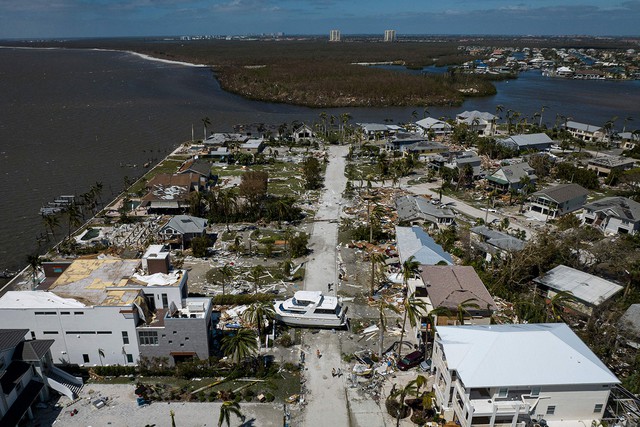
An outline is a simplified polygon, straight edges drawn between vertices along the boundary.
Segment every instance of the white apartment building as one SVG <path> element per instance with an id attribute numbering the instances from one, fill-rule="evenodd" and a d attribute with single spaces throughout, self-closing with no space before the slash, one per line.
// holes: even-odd
<path id="1" fill-rule="evenodd" d="M 330 31 L 330 35 L 329 40 L 331 42 L 340 42 L 341 40 L 341 34 L 340 30 L 335 29 Z"/>
<path id="2" fill-rule="evenodd" d="M 385 30 L 384 35 L 384 42 L 392 42 L 396 41 L 396 31 L 394 30 Z"/>
<path id="3" fill-rule="evenodd" d="M 32 339 L 54 339 L 51 349 L 53 363 L 67 363 L 85 366 L 108 365 L 136 365 L 142 355 L 167 357 L 169 364 L 176 362 L 170 357 L 182 358 L 192 356 L 207 358 L 211 324 L 211 304 L 207 298 L 187 298 L 187 272 L 182 270 L 161 272 L 170 261 L 159 252 L 152 250 L 145 255 L 152 257 L 145 260 L 146 269 L 142 268 L 143 262 L 139 259 L 79 259 L 72 261 L 44 263 L 46 279 L 34 291 L 10 291 L 0 298 L 0 323 L 5 328 L 30 328 Z M 161 336 L 172 335 L 166 340 L 159 338 L 167 324 L 171 325 L 171 331 L 167 331 Z M 156 338 L 148 339 L 152 335 Z"/>
<path id="4" fill-rule="evenodd" d="M 438 327 L 432 355 L 432 368 L 435 372 L 434 392 L 437 406 L 446 420 L 457 422 L 461 427 L 480 426 L 521 426 L 544 419 L 549 426 L 582 427 L 601 420 L 612 387 L 620 382 L 615 376 L 564 323 L 536 324 L 449 326 Z"/>

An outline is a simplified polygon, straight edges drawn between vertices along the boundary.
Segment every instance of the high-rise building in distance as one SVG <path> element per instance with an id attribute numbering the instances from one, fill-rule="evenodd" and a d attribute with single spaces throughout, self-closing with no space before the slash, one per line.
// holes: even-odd
<path id="1" fill-rule="evenodd" d="M 384 35 L 384 42 L 394 42 L 396 39 L 396 31 L 394 30 L 385 30 Z"/>
<path id="2" fill-rule="evenodd" d="M 340 30 L 335 30 L 335 29 L 330 31 L 330 36 L 329 41 L 332 42 L 340 42 L 341 40 L 341 35 Z"/>

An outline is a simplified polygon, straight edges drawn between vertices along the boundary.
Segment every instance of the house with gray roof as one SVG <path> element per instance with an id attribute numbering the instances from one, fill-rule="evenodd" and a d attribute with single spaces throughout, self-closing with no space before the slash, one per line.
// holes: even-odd
<path id="1" fill-rule="evenodd" d="M 537 133 L 533 134 L 528 134 L 512 135 L 506 138 L 498 139 L 497 143 L 517 152 L 528 151 L 542 151 L 550 148 L 553 142 L 553 141 L 546 133 Z"/>
<path id="2" fill-rule="evenodd" d="M 633 168 L 636 164 L 636 160 L 632 158 L 620 156 L 605 155 L 601 155 L 588 161 L 587 169 L 595 171 L 599 177 L 606 177 L 614 171 L 624 171 Z"/>
<path id="3" fill-rule="evenodd" d="M 410 195 L 401 197 L 396 200 L 396 207 L 399 221 L 413 223 L 419 221 L 429 222 L 438 226 L 445 226 L 452 225 L 455 221 L 455 214 L 451 209 L 445 206 L 438 206 L 433 204 L 428 200 L 421 196 L 413 196 Z"/>
<path id="4" fill-rule="evenodd" d="M 401 264 L 413 256 L 414 260 L 422 265 L 435 265 L 441 263 L 449 265 L 453 264 L 453 258 L 439 245 L 419 226 L 405 227 L 396 226 L 396 233 L 397 249 Z"/>
<path id="5" fill-rule="evenodd" d="M 634 149 L 636 145 L 640 143 L 640 134 L 632 132 L 620 132 L 617 136 L 619 143 L 620 147 L 625 150 L 629 150 Z"/>
<path id="6" fill-rule="evenodd" d="M 196 237 L 207 236 L 207 220 L 203 218 L 187 215 L 177 215 L 172 217 L 168 222 L 159 229 L 158 233 L 162 241 L 183 249 L 190 246 L 191 240 Z"/>
<path id="7" fill-rule="evenodd" d="M 505 191 L 520 190 L 525 186 L 524 178 L 528 177 L 530 183 L 535 184 L 537 180 L 534 169 L 526 162 L 503 166 L 486 179 L 496 188 Z"/>
<path id="8" fill-rule="evenodd" d="M 570 183 L 568 184 L 562 184 L 546 188 L 536 192 L 531 195 L 529 210 L 533 212 L 537 212 L 549 218 L 556 218 L 582 208 L 586 201 L 588 194 L 588 190 L 577 184 Z"/>
<path id="9" fill-rule="evenodd" d="M 26 340 L 25 336 L 30 333 L 29 329 L 0 329 L 0 426 L 12 426 L 23 425 L 22 420 L 28 419 L 33 420 L 32 406 L 38 401 L 45 402 L 50 398 L 50 388 L 59 392 L 74 400 L 82 385 L 82 380 L 72 376 L 54 366 L 50 349 L 55 340 L 49 339 L 34 339 Z"/>
<path id="10" fill-rule="evenodd" d="M 619 330 L 619 338 L 626 344 L 635 349 L 640 349 L 640 304 L 632 304 L 621 317 L 618 322 Z"/>
<path id="11" fill-rule="evenodd" d="M 559 292 L 569 292 L 577 302 L 568 304 L 572 308 L 584 314 L 590 315 L 593 308 L 598 306 L 605 302 L 623 290 L 622 286 L 594 275 L 564 265 L 560 265 L 533 280 L 540 290 L 544 292 L 549 299 Z"/>
<path id="12" fill-rule="evenodd" d="M 602 127 L 593 125 L 587 124 L 571 121 L 567 121 L 565 126 L 564 126 L 567 131 L 575 138 L 583 140 L 587 142 L 593 142 L 601 140 L 605 137 L 605 134 Z"/>
<path id="13" fill-rule="evenodd" d="M 522 250 L 525 245 L 524 241 L 508 234 L 483 225 L 471 228 L 470 233 L 471 243 L 472 247 L 484 253 L 485 259 L 489 261 L 496 257 L 503 259 L 515 252 Z"/>
<path id="14" fill-rule="evenodd" d="M 416 297 L 425 297 L 427 305 L 427 312 L 439 307 L 448 309 L 450 314 L 437 316 L 435 322 L 436 326 L 445 325 L 455 325 L 461 323 L 457 317 L 460 309 L 464 307 L 464 324 L 490 324 L 492 314 L 497 308 L 495 302 L 475 270 L 472 266 L 459 266 L 425 265 L 420 267 L 423 287 L 416 290 Z M 472 303 L 478 306 L 467 306 Z"/>
<path id="15" fill-rule="evenodd" d="M 484 172 L 481 166 L 482 159 L 473 152 L 465 152 L 451 160 L 451 162 L 443 164 L 444 166 L 452 169 L 462 169 L 468 165 L 472 168 L 473 172 L 473 179 L 478 178 L 484 175 Z"/>
<path id="16" fill-rule="evenodd" d="M 428 117 L 418 121 L 415 123 L 422 131 L 425 136 L 427 136 L 431 133 L 437 136 L 442 136 L 450 134 L 452 131 L 452 126 L 447 122 L 430 117 Z"/>
<path id="17" fill-rule="evenodd" d="M 357 123 L 369 140 L 377 140 L 389 136 L 392 132 L 386 124 L 372 123 Z"/>
<path id="18" fill-rule="evenodd" d="M 637 234 L 640 230 L 640 203 L 628 198 L 622 197 L 607 197 L 585 205 L 583 209 L 582 218 L 582 223 L 590 225 L 597 228 L 606 234 Z"/>
<path id="19" fill-rule="evenodd" d="M 456 116 L 456 122 L 460 124 L 466 124 L 470 130 L 484 136 L 489 136 L 494 134 L 495 121 L 499 118 L 491 113 L 474 110 L 475 111 L 467 111 L 460 113 Z"/>

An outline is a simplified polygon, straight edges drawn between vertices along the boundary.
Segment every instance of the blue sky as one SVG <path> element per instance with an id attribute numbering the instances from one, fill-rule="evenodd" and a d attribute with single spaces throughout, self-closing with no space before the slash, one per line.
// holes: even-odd
<path id="1" fill-rule="evenodd" d="M 574 34 L 599 35 L 640 35 L 640 0 L 393 0 L 156 0 L 0 0 L 0 38 L 28 38 L 211 34 L 253 34 L 283 32 L 287 34 L 327 34 L 330 29 L 339 29 L 345 34 L 380 33 L 387 29 L 395 29 L 398 34 L 503 34 L 559 35 Z"/>

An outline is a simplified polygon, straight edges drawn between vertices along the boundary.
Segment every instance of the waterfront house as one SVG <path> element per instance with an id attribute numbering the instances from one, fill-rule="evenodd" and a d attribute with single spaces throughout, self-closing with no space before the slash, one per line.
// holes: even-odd
<path id="1" fill-rule="evenodd" d="M 415 124 L 421 129 L 424 136 L 428 136 L 432 134 L 437 137 L 442 137 L 448 135 L 452 133 L 452 126 L 447 122 L 430 117 L 427 117 L 416 122 Z"/>
<path id="2" fill-rule="evenodd" d="M 421 285 L 414 289 L 409 289 L 410 294 L 415 292 L 416 297 L 424 298 L 427 305 L 427 313 L 436 308 L 446 308 L 450 313 L 435 316 L 434 322 L 437 328 L 441 325 L 456 325 L 461 324 L 458 316 L 463 315 L 464 324 L 490 324 L 491 317 L 497 308 L 495 303 L 482 281 L 472 266 L 432 265 L 422 265 L 420 275 L 422 280 Z M 476 303 L 477 307 L 468 306 L 467 303 Z"/>
<path id="3" fill-rule="evenodd" d="M 167 366 L 188 358 L 207 359 L 210 355 L 210 346 L 212 334 L 211 317 L 211 302 L 209 298 L 188 298 L 187 271 L 169 268 L 168 252 L 151 247 L 143 259 L 124 259 L 116 258 L 63 260 L 44 263 L 45 279 L 34 291 L 9 291 L 0 298 L 0 321 L 4 327 L 15 328 L 19 327 L 30 328 L 33 338 L 54 340 L 51 349 L 54 363 L 85 366 L 110 365 L 136 365 L 142 356 L 166 358 Z"/>
<path id="4" fill-rule="evenodd" d="M 399 221 L 412 223 L 421 222 L 425 222 L 433 224 L 437 226 L 447 226 L 452 225 L 455 221 L 455 214 L 451 209 L 445 206 L 435 205 L 428 200 L 421 196 L 414 196 L 409 195 L 400 197 L 395 202 Z"/>
<path id="5" fill-rule="evenodd" d="M 616 135 L 621 148 L 625 150 L 632 150 L 636 145 L 640 143 L 640 134 L 631 132 L 622 132 Z"/>
<path id="6" fill-rule="evenodd" d="M 568 183 L 570 184 L 562 184 L 546 188 L 536 192 L 531 195 L 529 210 L 543 215 L 547 218 L 555 218 L 582 208 L 587 199 L 588 191 L 578 184 Z"/>
<path id="7" fill-rule="evenodd" d="M 200 190 L 200 175 L 192 172 L 188 172 L 183 174 L 157 174 L 146 183 L 147 194 L 141 198 L 141 206 L 146 207 L 148 213 L 158 213 L 177 214 L 187 209 L 189 205 L 189 197 L 192 192 Z"/>
<path id="8" fill-rule="evenodd" d="M 473 111 L 466 111 L 461 113 L 456 116 L 456 123 L 461 124 L 466 124 L 471 131 L 483 136 L 492 136 L 495 132 L 495 123 L 498 117 L 490 113 L 475 110 Z"/>
<path id="9" fill-rule="evenodd" d="M 521 163 L 503 166 L 486 178 L 493 187 L 506 192 L 513 191 L 519 191 L 523 189 L 527 178 L 529 183 L 533 185 L 536 183 L 537 179 L 534 169 L 530 167 L 528 163 L 525 162 Z"/>
<path id="10" fill-rule="evenodd" d="M 590 315 L 593 308 L 598 306 L 607 301 L 622 290 L 622 286 L 594 275 L 580 271 L 564 265 L 559 265 L 537 278 L 533 280 L 539 292 L 549 299 L 559 292 L 569 292 L 576 301 L 567 303 L 570 308 L 583 314 Z"/>
<path id="11" fill-rule="evenodd" d="M 160 227 L 158 234 L 162 242 L 171 244 L 182 249 L 189 248 L 192 238 L 207 236 L 207 219 L 188 215 L 177 215 L 171 217 L 167 223 Z"/>
<path id="12" fill-rule="evenodd" d="M 585 205 L 582 214 L 582 223 L 591 225 L 606 234 L 636 234 L 640 229 L 640 203 L 628 198 L 622 197 L 607 197 Z"/>
<path id="13" fill-rule="evenodd" d="M 357 126 L 359 126 L 365 136 L 370 140 L 378 140 L 387 137 L 393 133 L 386 124 L 372 123 L 357 123 Z"/>
<path id="14" fill-rule="evenodd" d="M 432 355 L 432 370 L 435 374 L 434 389 L 436 406 L 444 420 L 454 422 L 462 427 L 481 426 L 523 426 L 537 423 L 543 419 L 551 426 L 559 425 L 572 427 L 597 425 L 604 413 L 611 389 L 621 382 L 612 373 L 565 323 L 531 324 L 442 326 L 437 329 Z"/>
<path id="15" fill-rule="evenodd" d="M 426 156 L 434 154 L 441 154 L 448 153 L 450 147 L 434 141 L 428 141 L 423 137 L 416 134 L 399 133 L 390 138 L 385 144 L 385 149 L 390 150 L 399 150 L 403 155 L 412 154 L 417 154 L 421 156 Z"/>
<path id="16" fill-rule="evenodd" d="M 571 121 L 567 121 L 564 126 L 567 131 L 575 138 L 580 139 L 587 142 L 594 142 L 602 140 L 606 137 L 602 127 L 593 125 L 587 124 Z"/>
<path id="17" fill-rule="evenodd" d="M 304 124 L 294 130 L 292 135 L 295 142 L 298 143 L 304 140 L 308 140 L 316 137 L 315 133 L 311 127 L 305 124 Z"/>
<path id="18" fill-rule="evenodd" d="M 635 159 L 626 157 L 609 155 L 601 155 L 588 161 L 587 169 L 595 171 L 599 177 L 608 177 L 613 171 L 621 172 L 635 167 L 636 161 Z"/>
<path id="19" fill-rule="evenodd" d="M 234 145 L 238 145 L 245 142 L 249 139 L 249 136 L 239 133 L 213 133 L 208 137 L 203 142 L 205 146 L 214 147 L 226 147 Z"/>
<path id="20" fill-rule="evenodd" d="M 491 229 L 483 225 L 474 227 L 470 229 L 470 243 L 473 248 L 482 252 L 486 261 L 490 262 L 494 258 L 505 259 L 514 253 L 523 249 L 525 245 L 524 241 L 501 231 Z"/>
<path id="21" fill-rule="evenodd" d="M 549 149 L 553 143 L 553 141 L 546 133 L 537 133 L 533 134 L 528 134 L 512 135 L 497 141 L 497 143 L 517 152 L 530 151 L 541 151 Z"/>
<path id="22" fill-rule="evenodd" d="M 450 255 L 439 245 L 419 226 L 404 227 L 396 226 L 396 233 L 397 249 L 401 264 L 413 256 L 415 261 L 423 265 L 435 265 L 440 263 L 449 265 L 453 264 L 453 260 Z"/>
<path id="23" fill-rule="evenodd" d="M 26 419 L 33 420 L 32 406 L 36 401 L 45 402 L 49 400 L 51 389 L 56 391 L 72 400 L 77 398 L 77 393 L 83 385 L 82 378 L 76 378 L 53 366 L 50 348 L 54 341 L 50 339 L 28 339 L 24 336 L 31 335 L 29 329 L 0 329 L 0 426 L 13 426 L 22 425 L 21 420 Z"/>

